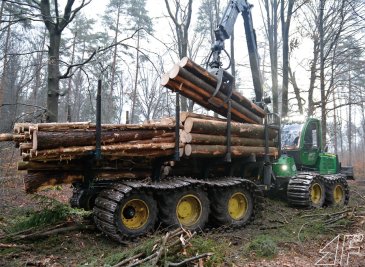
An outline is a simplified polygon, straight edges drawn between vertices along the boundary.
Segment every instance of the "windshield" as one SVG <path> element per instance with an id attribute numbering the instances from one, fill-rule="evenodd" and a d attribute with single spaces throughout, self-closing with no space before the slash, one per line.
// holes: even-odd
<path id="1" fill-rule="evenodd" d="M 302 128 L 302 124 L 291 124 L 289 125 L 284 125 L 282 129 L 281 144 L 283 149 L 294 149 L 298 148 L 299 144 L 300 135 Z"/>

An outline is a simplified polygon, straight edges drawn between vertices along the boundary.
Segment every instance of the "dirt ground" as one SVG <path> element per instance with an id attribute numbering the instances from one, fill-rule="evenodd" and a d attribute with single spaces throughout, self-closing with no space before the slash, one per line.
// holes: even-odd
<path id="1" fill-rule="evenodd" d="M 267 198 L 261 216 L 245 228 L 232 230 L 212 229 L 203 232 L 198 235 L 198 241 L 195 245 L 200 253 L 207 252 L 213 252 L 217 256 L 217 261 L 207 261 L 203 266 L 338 266 L 365 266 L 365 188 L 365 180 L 350 181 L 351 197 L 349 208 L 327 208 L 316 210 L 303 210 L 289 207 L 284 200 Z M 142 245 L 153 237 L 163 235 L 159 231 L 126 246 L 118 244 L 110 240 L 97 230 L 72 231 L 36 240 L 10 240 L 5 238 L 9 233 L 11 226 L 42 208 L 39 197 L 24 194 L 23 190 L 21 173 L 15 172 L 14 158 L 7 161 L 2 161 L 0 183 L 0 266 L 112 266 L 117 263 L 116 256 Z M 51 190 L 41 194 L 67 204 L 72 189 L 66 186 L 59 190 Z M 327 223 L 333 218 L 337 218 L 339 212 L 341 219 L 333 223 Z M 262 250 L 271 252 L 266 255 L 262 255 Z"/>

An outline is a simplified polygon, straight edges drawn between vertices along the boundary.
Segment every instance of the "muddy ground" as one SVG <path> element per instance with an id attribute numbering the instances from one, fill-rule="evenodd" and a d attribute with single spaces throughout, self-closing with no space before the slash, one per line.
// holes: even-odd
<path id="1" fill-rule="evenodd" d="M 365 183 L 359 179 L 355 181 L 350 181 L 351 195 L 350 205 L 346 208 L 327 208 L 315 210 L 296 209 L 288 206 L 284 200 L 279 198 L 266 198 L 261 216 L 245 228 L 233 230 L 221 229 L 211 229 L 198 234 L 185 251 L 178 251 L 173 255 L 166 255 L 158 264 L 163 265 L 170 261 L 180 261 L 187 257 L 212 251 L 213 256 L 200 262 L 199 266 L 314 266 L 318 265 L 337 266 L 365 266 L 365 189 Z M 29 233 L 49 227 L 49 223 L 41 221 L 29 222 L 29 218 L 34 218 L 34 214 L 43 214 L 41 210 L 52 208 L 61 209 L 59 220 L 54 220 L 53 224 L 91 223 L 90 215 L 79 211 L 74 212 L 58 203 L 67 203 L 72 190 L 67 186 L 42 193 L 42 197 L 27 195 L 23 192 L 22 174 L 15 171 L 16 155 L 2 161 L 0 183 L 0 266 L 113 266 L 137 249 L 143 249 L 151 240 L 163 236 L 163 231 L 158 230 L 150 235 L 124 246 L 113 242 L 95 229 L 76 230 L 34 239 L 22 239 L 11 237 L 15 233 L 31 227 Z M 196 261 L 187 266 L 192 266 L 199 263 Z M 55 199 L 60 202 L 53 202 L 49 199 Z M 144 266 L 151 266 L 147 262 Z"/>

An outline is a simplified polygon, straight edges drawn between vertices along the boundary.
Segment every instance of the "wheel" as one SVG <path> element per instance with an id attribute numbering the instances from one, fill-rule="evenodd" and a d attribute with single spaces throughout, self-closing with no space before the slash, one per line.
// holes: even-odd
<path id="1" fill-rule="evenodd" d="M 236 188 L 225 188 L 221 190 L 213 190 L 210 195 L 211 201 L 211 216 L 214 222 L 219 225 L 231 225 L 236 227 L 240 227 L 245 225 L 249 221 L 253 214 L 253 198 L 251 194 L 246 189 L 242 187 Z"/>
<path id="2" fill-rule="evenodd" d="M 201 190 L 189 189 L 191 190 L 183 190 L 179 192 L 174 191 L 168 193 L 161 196 L 159 201 L 160 217 L 161 222 L 168 226 L 174 226 L 172 227 L 180 226 L 186 229 L 191 230 L 198 230 L 203 229 L 208 219 L 209 211 L 209 201 L 205 192 Z"/>
<path id="3" fill-rule="evenodd" d="M 95 190 L 91 189 L 78 188 L 74 188 L 72 197 L 70 199 L 70 206 L 74 208 L 78 208 L 83 209 L 87 211 L 92 210 L 94 206 L 97 193 Z"/>
<path id="4" fill-rule="evenodd" d="M 151 196 L 139 193 L 134 193 L 124 198 L 119 202 L 118 206 L 114 215 L 116 224 L 120 233 L 129 237 L 137 237 L 145 234 L 154 228 L 155 223 L 157 218 L 157 206 L 155 200 Z"/>
<path id="5" fill-rule="evenodd" d="M 154 228 L 157 218 L 157 205 L 155 199 L 148 193 L 136 190 L 124 185 L 118 184 L 111 188 L 103 190 L 98 195 L 95 201 L 94 212 L 94 219 L 95 223 L 100 230 L 113 239 L 121 243 L 127 239 L 132 239 L 146 234 Z"/>
<path id="6" fill-rule="evenodd" d="M 316 179 L 313 179 L 313 181 L 310 186 L 309 189 L 309 198 L 311 206 L 311 207 L 318 208 L 322 207 L 325 201 L 325 188 L 323 184 L 320 180 Z"/>
<path id="7" fill-rule="evenodd" d="M 334 183 L 326 185 L 326 204 L 329 205 L 339 206 L 343 206 L 348 204 L 349 196 L 349 194 L 347 182 L 345 179 L 338 179 Z"/>

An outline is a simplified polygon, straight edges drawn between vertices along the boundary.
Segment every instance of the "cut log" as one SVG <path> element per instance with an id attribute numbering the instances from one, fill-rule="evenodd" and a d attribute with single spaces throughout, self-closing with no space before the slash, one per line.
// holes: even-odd
<path id="1" fill-rule="evenodd" d="M 190 133 L 186 133 L 185 135 L 185 139 L 186 143 L 196 144 L 207 145 L 226 145 L 227 143 L 227 137 L 225 136 L 214 135 L 204 134 Z M 258 146 L 260 147 L 265 146 L 265 140 L 263 139 L 246 138 L 238 137 L 233 136 L 232 138 L 231 136 L 231 145 L 234 146 Z M 269 146 L 273 147 L 274 146 L 274 142 L 273 141 L 269 141 Z"/>
<path id="2" fill-rule="evenodd" d="M 185 122 L 187 118 L 196 118 L 208 120 L 221 121 L 225 121 L 227 120 L 222 118 L 218 118 L 211 116 L 202 114 L 198 114 L 190 112 L 181 112 L 180 114 L 180 118 L 181 122 Z"/>
<path id="3" fill-rule="evenodd" d="M 8 133 L 2 133 L 4 134 L 0 134 L 0 142 L 5 141 L 13 141 L 14 139 L 13 135 L 14 136 L 15 135 Z"/>
<path id="4" fill-rule="evenodd" d="M 72 131 L 64 132 L 43 132 L 33 131 L 33 149 L 38 150 L 55 148 L 60 147 L 83 146 L 89 146 L 95 144 L 95 131 L 76 132 Z M 102 144 L 109 144 L 114 143 L 125 142 L 133 140 L 140 140 L 151 139 L 154 137 L 163 135 L 167 130 L 127 130 L 125 131 L 101 131 L 101 138 Z"/>
<path id="5" fill-rule="evenodd" d="M 197 133 L 221 135 L 225 135 L 226 131 L 227 123 L 222 121 L 217 121 L 207 120 L 192 118 L 188 118 L 184 124 L 184 131 L 188 133 Z M 263 139 L 264 137 L 264 126 L 256 124 L 249 124 L 232 122 L 231 124 L 232 136 L 237 136 L 241 137 Z M 273 139 L 277 136 L 277 132 L 273 129 L 269 129 L 269 139 Z"/>
<path id="6" fill-rule="evenodd" d="M 85 122 L 81 122 L 77 123 L 54 123 L 34 124 L 29 126 L 29 132 L 32 133 L 36 130 L 44 132 L 63 132 L 72 130 L 73 131 L 80 131 L 84 132 L 89 131 L 95 131 L 96 127 L 95 123 Z M 175 126 L 169 125 L 164 125 L 157 123 L 152 124 L 102 124 L 102 130 L 121 130 L 119 131 L 126 130 L 171 130 L 175 128 Z"/>
<path id="7" fill-rule="evenodd" d="M 205 69 L 200 66 L 187 57 L 185 57 L 179 62 L 180 67 L 184 68 L 190 72 L 194 75 L 203 80 L 212 86 L 215 87 L 217 86 L 217 77 L 209 72 Z M 266 113 L 262 108 L 255 104 L 251 101 L 237 92 L 238 91 L 233 91 L 232 94 L 232 99 L 243 105 L 256 114 L 262 118 L 264 118 L 266 114 Z M 229 93 L 226 87 L 222 87 L 221 89 L 224 94 L 225 94 Z"/>
<path id="8" fill-rule="evenodd" d="M 173 69 L 170 72 L 169 77 L 194 89 L 198 93 L 209 99 L 217 89 L 200 79 L 178 65 L 175 65 Z M 263 120 L 261 118 L 249 110 L 245 107 L 232 100 L 232 113 L 241 118 L 240 122 L 256 123 L 260 124 Z M 221 92 L 218 92 L 213 99 L 215 102 L 212 107 L 217 106 L 221 106 L 223 105 L 226 110 L 228 108 L 227 103 L 224 102 L 226 99 L 228 97 Z M 225 116 L 227 115 L 227 111 L 223 112 L 220 112 L 220 115 Z M 199 102 L 192 98 L 192 100 L 200 104 Z"/>
<path id="9" fill-rule="evenodd" d="M 82 174 L 78 173 L 72 173 L 52 172 L 28 172 L 24 177 L 24 181 L 25 189 L 26 193 L 34 193 L 47 188 L 57 185 L 66 184 L 70 184 L 76 182 L 81 182 L 84 178 Z"/>
<path id="10" fill-rule="evenodd" d="M 168 74 L 164 74 L 161 79 L 161 85 L 173 91 L 179 91 L 179 93 L 186 97 L 190 99 L 193 99 L 203 107 L 211 111 L 212 107 L 212 106 L 203 99 L 203 96 L 197 93 L 185 84 L 184 83 L 180 83 L 171 79 L 170 79 Z M 223 112 L 222 108 L 220 112 Z M 219 110 L 219 108 L 216 109 Z"/>
<path id="11" fill-rule="evenodd" d="M 33 145 L 32 143 L 20 143 L 19 146 L 20 151 L 26 151 L 32 149 Z"/>
<path id="12" fill-rule="evenodd" d="M 33 124 L 29 123 L 15 123 L 14 128 L 14 133 L 23 133 L 28 130 L 29 130 L 29 127 Z"/>
<path id="13" fill-rule="evenodd" d="M 224 156 L 227 151 L 227 147 L 219 145 L 197 145 L 187 144 L 184 148 L 184 156 L 203 157 L 215 157 Z M 231 153 L 233 157 L 239 157 L 248 156 L 254 154 L 257 156 L 264 156 L 265 152 L 265 148 L 263 147 L 236 146 L 231 146 Z M 269 156 L 277 156 L 278 152 L 277 148 L 273 147 L 269 147 Z"/>
<path id="14" fill-rule="evenodd" d="M 80 171 L 84 169 L 84 167 L 82 164 L 70 163 L 71 164 L 64 163 L 60 164 L 54 163 L 32 162 L 24 161 L 20 161 L 19 163 L 18 161 L 18 170 L 36 170 L 41 171 L 45 170 L 62 171 L 69 171 L 71 170 L 76 171 Z"/>

